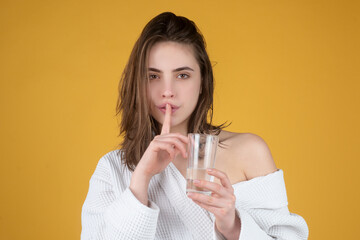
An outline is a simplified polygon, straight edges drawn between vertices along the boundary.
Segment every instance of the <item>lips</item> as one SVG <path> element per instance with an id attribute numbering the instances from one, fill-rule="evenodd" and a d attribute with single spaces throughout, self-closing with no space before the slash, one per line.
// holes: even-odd
<path id="1" fill-rule="evenodd" d="M 163 103 L 165 104 L 158 105 L 157 107 L 161 112 L 166 113 L 166 104 L 170 104 L 172 112 L 172 113 L 176 112 L 179 108 L 178 106 L 168 103 Z"/>

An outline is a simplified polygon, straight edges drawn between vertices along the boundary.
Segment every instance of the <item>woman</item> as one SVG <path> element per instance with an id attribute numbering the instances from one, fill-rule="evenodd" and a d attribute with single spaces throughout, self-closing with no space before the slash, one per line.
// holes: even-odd
<path id="1" fill-rule="evenodd" d="M 157 16 L 146 25 L 135 45 L 123 74 L 119 87 L 119 98 L 117 106 L 117 114 L 121 114 L 120 134 L 124 137 L 119 150 L 110 152 L 101 158 L 90 182 L 89 191 L 82 209 L 82 239 L 275 239 L 308 239 L 308 230 L 305 220 L 300 216 L 289 212 L 282 170 L 277 169 L 267 145 L 259 136 L 248 133 L 234 133 L 223 130 L 224 124 L 217 126 L 212 125 L 213 88 L 213 72 L 202 35 L 193 22 L 168 11 Z M 218 182 L 201 181 L 196 185 L 213 191 L 210 196 L 197 193 L 185 194 L 185 188 L 187 132 L 215 134 L 220 137 L 215 169 L 208 169 L 208 173 L 218 179 Z"/>

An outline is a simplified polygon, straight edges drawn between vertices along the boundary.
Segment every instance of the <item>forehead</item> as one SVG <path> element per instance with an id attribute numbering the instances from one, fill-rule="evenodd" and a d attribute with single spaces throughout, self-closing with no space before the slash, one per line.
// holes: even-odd
<path id="1" fill-rule="evenodd" d="M 194 70 L 199 68 L 192 46 L 174 42 L 169 41 L 165 42 L 158 42 L 149 50 L 148 66 L 151 67 L 164 70 L 172 70 L 179 67 L 188 66 L 193 68 Z"/>

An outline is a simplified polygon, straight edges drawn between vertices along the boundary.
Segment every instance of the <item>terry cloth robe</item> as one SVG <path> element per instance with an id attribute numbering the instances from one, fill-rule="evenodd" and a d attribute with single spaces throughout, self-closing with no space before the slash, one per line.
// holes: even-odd
<path id="1" fill-rule="evenodd" d="M 149 206 L 143 205 L 133 194 L 129 188 L 132 173 L 121 161 L 118 149 L 108 153 L 101 158 L 90 180 L 89 190 L 82 208 L 82 226 L 81 239 L 86 240 L 145 239 L 163 239 L 184 240 L 193 239 L 197 240 L 224 239 L 222 235 L 216 231 L 214 215 L 196 204 L 186 195 L 186 181 L 174 164 L 170 163 L 164 171 L 154 176 L 150 182 L 148 192 Z M 285 239 L 308 239 L 308 228 L 306 222 L 301 216 L 289 212 L 283 172 L 280 168 L 274 173 L 233 184 L 236 200 L 236 212 L 241 222 L 240 240 Z"/>

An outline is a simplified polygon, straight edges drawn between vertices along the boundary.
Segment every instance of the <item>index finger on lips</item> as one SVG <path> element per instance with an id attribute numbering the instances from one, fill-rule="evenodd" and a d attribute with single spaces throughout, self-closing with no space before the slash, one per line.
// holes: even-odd
<path id="1" fill-rule="evenodd" d="M 230 181 L 227 175 L 223 172 L 214 168 L 208 168 L 207 171 L 208 174 L 217 177 L 219 179 L 221 183 L 225 188 L 232 189 L 232 186 Z"/>
<path id="2" fill-rule="evenodd" d="M 166 104 L 166 109 L 165 116 L 161 132 L 161 135 L 170 133 L 171 114 L 171 106 L 168 104 Z"/>

